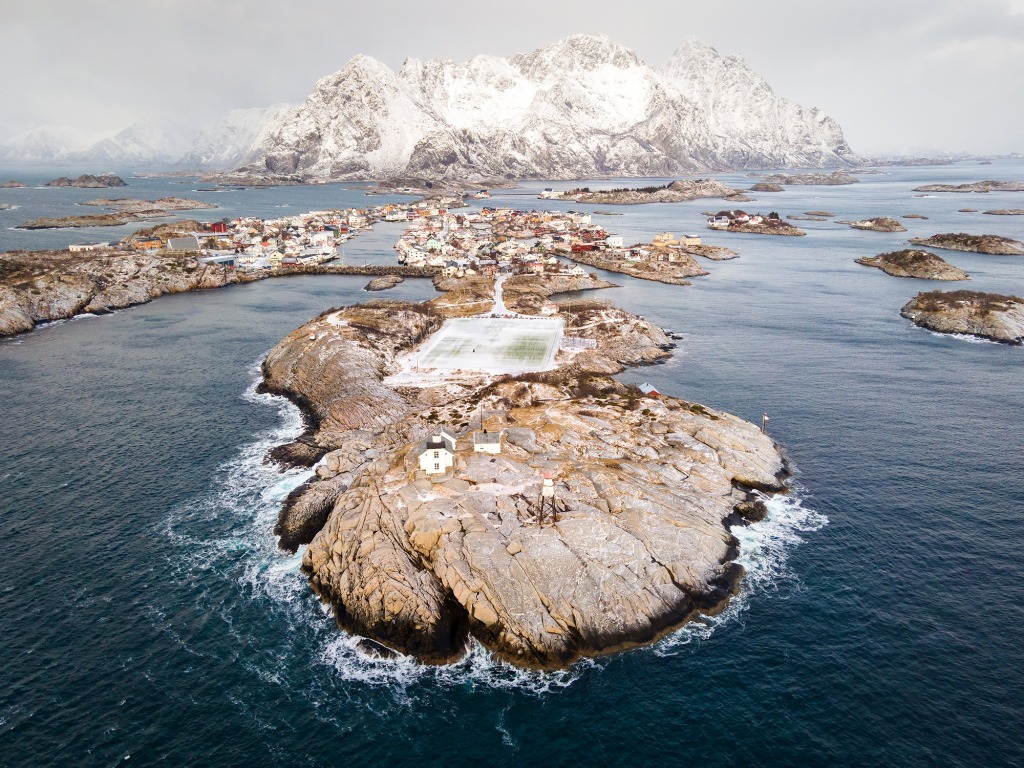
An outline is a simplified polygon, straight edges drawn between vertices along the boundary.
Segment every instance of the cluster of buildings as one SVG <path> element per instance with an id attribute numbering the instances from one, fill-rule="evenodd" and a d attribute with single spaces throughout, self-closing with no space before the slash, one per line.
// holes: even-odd
<path id="1" fill-rule="evenodd" d="M 740 229 L 744 227 L 758 226 L 765 227 L 789 227 L 788 223 L 783 221 L 776 212 L 772 212 L 765 216 L 758 214 L 749 214 L 741 210 L 722 210 L 707 219 L 708 228 L 719 230 Z"/>
<path id="2" fill-rule="evenodd" d="M 579 266 L 568 267 L 557 257 L 599 251 L 608 258 L 630 261 L 667 260 L 687 247 L 700 245 L 700 237 L 687 236 L 677 239 L 670 233 L 660 233 L 651 244 L 626 246 L 621 236 L 612 235 L 593 222 L 590 214 L 571 211 L 522 211 L 509 208 L 484 208 L 480 210 L 455 212 L 439 210 L 436 215 L 423 215 L 413 220 L 395 246 L 402 264 L 437 267 L 446 275 L 505 274 L 557 274 L 582 275 L 586 272 Z"/>

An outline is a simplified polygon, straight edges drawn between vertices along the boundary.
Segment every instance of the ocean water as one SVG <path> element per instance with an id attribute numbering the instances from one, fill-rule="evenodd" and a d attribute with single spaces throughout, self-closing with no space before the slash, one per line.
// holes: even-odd
<path id="1" fill-rule="evenodd" d="M 919 213 L 906 234 L 859 233 L 832 222 L 803 222 L 805 238 L 772 238 L 707 232 L 699 211 L 722 207 L 719 201 L 627 208 L 604 223 L 630 239 L 649 239 L 655 231 L 694 232 L 741 253 L 685 288 L 608 275 L 620 287 L 596 293 L 684 335 L 670 362 L 621 375 L 756 421 L 767 411 L 770 429 L 795 462 L 794 494 L 771 500 L 768 520 L 737 532 L 747 576 L 744 591 L 722 616 L 679 631 L 655 646 L 583 663 L 557 674 L 524 673 L 495 662 L 478 647 L 461 663 L 440 669 L 364 658 L 306 587 L 295 556 L 278 551 L 271 530 L 282 498 L 307 475 L 264 464 L 265 450 L 302 429 L 296 410 L 281 399 L 255 394 L 259 361 L 282 336 L 328 306 L 365 300 L 364 279 L 334 276 L 297 277 L 171 297 L 109 315 L 56 323 L 0 344 L 0 643 L 0 765 L 548 765 L 855 766 L 1008 766 L 1024 764 L 1024 638 L 1022 634 L 1024 350 L 928 333 L 898 317 L 900 306 L 921 289 L 965 287 L 1019 294 L 1024 290 L 1024 258 L 941 253 L 973 275 L 971 283 L 951 285 L 895 279 L 852 260 L 900 247 L 908 237 L 948 231 L 987 232 L 1024 239 L 1024 218 L 958 213 L 957 208 L 1023 207 L 1015 194 L 913 196 L 912 187 L 935 180 L 1024 179 L 1024 162 L 890 170 L 851 187 L 791 189 L 743 207 L 787 214 L 826 208 L 842 218 Z M 231 216 L 287 204 L 292 211 L 357 204 L 362 193 L 329 186 L 236 192 Z M 16 217 L 69 209 L 78 190 L 0 190 L 0 203 L 22 193 Z M 380 227 L 356 240 L 367 260 L 392 260 L 390 228 Z M 61 247 L 50 234 L 0 232 L 0 248 Z M 414 300 L 434 295 L 427 281 L 408 280 L 389 295 Z M 534 208 L 537 186 L 496 195 L 496 201 Z M 157 197 L 168 180 L 147 180 Z"/>

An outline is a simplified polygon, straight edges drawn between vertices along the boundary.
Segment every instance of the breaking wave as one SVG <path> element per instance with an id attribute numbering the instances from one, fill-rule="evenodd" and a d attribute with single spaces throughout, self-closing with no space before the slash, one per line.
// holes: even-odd
<path id="1" fill-rule="evenodd" d="M 696 641 L 709 639 L 717 627 L 736 619 L 749 607 L 751 600 L 799 583 L 799 576 L 788 568 L 788 559 L 792 548 L 803 542 L 802 534 L 820 530 L 829 522 L 826 516 L 804 507 L 802 499 L 797 496 L 766 496 L 759 494 L 769 512 L 764 520 L 745 526 L 733 527 L 732 532 L 740 542 L 740 554 L 736 561 L 745 571 L 739 593 L 733 597 L 722 613 L 687 624 L 655 645 L 655 654 L 662 656 L 676 655 L 684 647 Z"/>

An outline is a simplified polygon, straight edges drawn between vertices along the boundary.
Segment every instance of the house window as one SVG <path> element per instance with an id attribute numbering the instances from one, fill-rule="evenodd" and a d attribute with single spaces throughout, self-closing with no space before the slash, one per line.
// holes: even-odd
<path id="1" fill-rule="evenodd" d="M 433 454 L 434 459 L 438 459 L 439 457 L 439 451 L 434 451 Z"/>
<path id="2" fill-rule="evenodd" d="M 435 463 L 434 465 L 434 469 L 435 471 L 439 471 L 440 469 L 440 465 L 439 463 Z"/>

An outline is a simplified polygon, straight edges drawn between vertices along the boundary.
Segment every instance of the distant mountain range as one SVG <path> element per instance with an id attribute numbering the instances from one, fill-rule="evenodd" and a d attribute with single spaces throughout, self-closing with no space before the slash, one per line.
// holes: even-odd
<path id="1" fill-rule="evenodd" d="M 723 56 L 704 42 L 688 40 L 660 67 L 649 67 L 634 52 L 600 36 L 572 36 L 545 48 L 507 58 L 479 56 L 467 62 L 407 60 L 398 72 L 367 56 L 355 56 L 343 69 L 318 81 L 304 105 L 236 111 L 192 137 L 150 122 L 137 123 L 113 137 L 80 147 L 66 131 L 37 129 L 0 145 L 0 160 L 78 160 L 130 165 L 169 164 L 197 168 L 237 169 L 245 175 L 283 174 L 305 180 L 416 178 L 579 178 L 597 176 L 668 176 L 695 172 L 788 167 L 834 167 L 858 163 L 837 122 L 815 108 L 806 108 L 779 96 L 737 56 Z"/>

